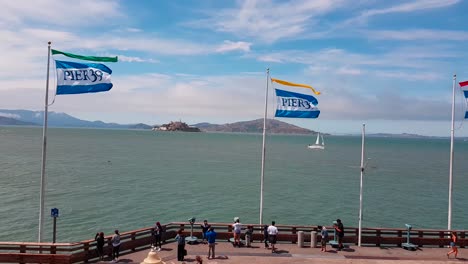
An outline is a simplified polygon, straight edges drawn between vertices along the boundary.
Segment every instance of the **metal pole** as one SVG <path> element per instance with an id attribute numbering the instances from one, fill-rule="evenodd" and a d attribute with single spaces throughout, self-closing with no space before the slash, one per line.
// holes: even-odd
<path id="1" fill-rule="evenodd" d="M 360 183 L 359 212 L 359 222 L 358 231 L 359 229 L 358 238 L 358 246 L 361 247 L 362 223 L 362 215 L 363 215 L 362 211 L 363 191 L 363 184 L 364 164 L 364 158 L 365 154 L 364 150 L 365 142 L 365 124 L 363 124 L 362 127 L 362 145 L 361 156 Z"/>
<path id="2" fill-rule="evenodd" d="M 56 243 L 56 221 L 57 217 L 53 217 L 53 243 Z"/>
<path id="3" fill-rule="evenodd" d="M 42 242 L 43 238 L 44 216 L 45 184 L 46 184 L 45 178 L 46 158 L 47 134 L 47 129 L 48 107 L 48 101 L 49 79 L 50 55 L 51 46 L 51 42 L 49 40 L 48 45 L 48 53 L 47 70 L 46 85 L 45 102 L 44 115 L 43 136 L 42 159 L 41 173 L 40 186 L 40 197 L 39 220 L 39 227 L 38 242 Z"/>
<path id="4" fill-rule="evenodd" d="M 452 201 L 453 179 L 453 169 L 454 147 L 454 130 L 455 108 L 455 92 L 456 78 L 456 74 L 454 74 L 453 77 L 453 86 L 452 107 L 452 111 L 451 130 L 450 151 L 450 157 L 449 178 L 449 182 L 448 213 L 448 230 L 451 230 L 452 214 Z"/>
<path id="5" fill-rule="evenodd" d="M 262 152 L 261 177 L 261 179 L 260 186 L 261 184 L 260 197 L 260 211 L 259 222 L 261 226 L 263 223 L 263 205 L 264 177 L 265 157 L 265 146 L 266 130 L 267 114 L 268 96 L 269 76 L 269 68 L 267 68 L 267 80 L 266 85 L 265 106 L 264 118 L 263 131 Z"/>

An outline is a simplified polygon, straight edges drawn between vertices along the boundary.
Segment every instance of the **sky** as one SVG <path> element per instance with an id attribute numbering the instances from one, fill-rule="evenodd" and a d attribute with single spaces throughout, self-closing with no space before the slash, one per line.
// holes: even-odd
<path id="1" fill-rule="evenodd" d="M 240 1 L 188 0 L 170 1 L 46 0 L 22 1 L 0 0 L 0 58 L 0 108 L 43 111 L 47 69 L 47 42 L 51 40 L 53 49 L 91 56 L 119 56 L 119 63 L 106 63 L 112 70 L 113 89 L 104 93 L 57 96 L 48 111 L 64 112 L 82 119 L 110 122 L 160 124 L 178 120 L 191 124 L 206 122 L 221 124 L 263 118 L 268 68 L 273 78 L 311 85 L 322 94 L 317 96 L 321 113 L 318 119 L 277 119 L 307 128 L 333 134 L 360 134 L 362 123 L 366 123 L 366 133 L 411 133 L 436 136 L 450 136 L 453 76 L 457 74 L 457 83 L 468 79 L 467 18 L 468 0 L 412 0 L 402 1 L 364 0 L 297 0 L 293 1 L 255 0 Z M 461 117 L 466 108 L 460 89 L 456 84 L 456 136 L 468 136 L 468 126 Z M 278 84 L 269 83 L 268 118 L 274 118 L 275 101 L 273 88 L 290 89 Z M 50 101 L 54 98 L 56 80 L 54 70 L 51 66 Z M 309 89 L 297 88 L 290 91 L 312 93 Z"/>

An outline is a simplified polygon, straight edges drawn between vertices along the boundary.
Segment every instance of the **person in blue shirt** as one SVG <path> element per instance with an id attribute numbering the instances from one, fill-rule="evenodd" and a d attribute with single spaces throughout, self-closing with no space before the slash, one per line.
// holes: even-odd
<path id="1" fill-rule="evenodd" d="M 178 261 L 183 261 L 186 254 L 185 245 L 186 244 L 182 229 L 179 229 L 175 238 L 175 239 L 177 242 L 177 257 Z"/>
<path id="2" fill-rule="evenodd" d="M 208 232 L 206 234 L 206 238 L 208 242 L 208 259 L 210 259 L 210 256 L 213 260 L 215 257 L 215 247 L 216 235 L 217 235 L 213 227 L 210 227 Z"/>

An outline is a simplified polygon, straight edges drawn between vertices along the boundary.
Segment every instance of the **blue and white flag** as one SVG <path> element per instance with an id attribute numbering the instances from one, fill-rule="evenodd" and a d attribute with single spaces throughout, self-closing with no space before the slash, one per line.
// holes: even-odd
<path id="1" fill-rule="evenodd" d="M 112 70 L 103 64 L 97 63 L 81 63 L 56 60 L 57 82 L 57 88 L 56 95 L 71 94 L 92 93 L 108 91 L 112 88 L 111 78 Z"/>
<path id="2" fill-rule="evenodd" d="M 277 107 L 275 117 L 301 118 L 316 118 L 320 115 L 320 110 L 316 107 L 318 103 L 317 99 L 314 96 L 276 89 L 275 88 L 277 99 Z"/>

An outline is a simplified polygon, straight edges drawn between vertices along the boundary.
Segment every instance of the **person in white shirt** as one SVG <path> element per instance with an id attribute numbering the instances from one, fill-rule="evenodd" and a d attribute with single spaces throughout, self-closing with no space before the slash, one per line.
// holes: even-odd
<path id="1" fill-rule="evenodd" d="M 268 228 L 267 230 L 268 234 L 269 240 L 272 246 L 272 253 L 274 253 L 276 252 L 275 243 L 276 245 L 278 231 L 277 227 L 275 225 L 275 221 L 272 221 L 272 223 Z"/>
<path id="2" fill-rule="evenodd" d="M 242 224 L 241 224 L 239 219 L 237 217 L 236 219 L 233 225 L 232 224 L 233 228 L 234 242 L 234 247 L 238 246 L 239 247 L 241 246 L 240 242 L 240 238 L 242 229 Z"/>

